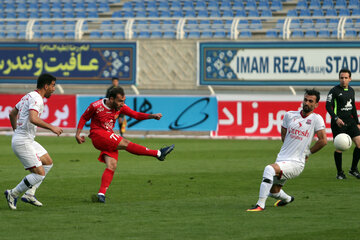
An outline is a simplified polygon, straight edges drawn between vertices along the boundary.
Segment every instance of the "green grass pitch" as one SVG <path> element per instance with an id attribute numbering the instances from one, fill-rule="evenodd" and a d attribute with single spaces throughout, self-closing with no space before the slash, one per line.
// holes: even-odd
<path id="1" fill-rule="evenodd" d="M 247 208 L 256 203 L 263 170 L 267 164 L 273 163 L 281 145 L 281 141 L 269 140 L 212 140 L 190 139 L 130 139 L 135 142 L 154 149 L 174 143 L 176 148 L 163 163 L 153 158 L 132 155 L 124 151 L 120 151 L 118 167 L 111 185 L 108 191 L 106 204 L 91 203 L 91 195 L 97 192 L 105 165 L 97 161 L 98 151 L 93 148 L 88 138 L 84 145 L 78 145 L 73 137 L 36 137 L 38 141 L 48 150 L 54 161 L 54 167 L 38 190 L 37 197 L 45 206 L 38 208 L 19 201 L 17 211 L 10 211 L 2 194 L 0 204 L 0 240 L 33 239 L 132 239 L 171 239 L 191 240 L 216 239 L 222 240 L 237 239 L 257 240 L 268 239 L 291 239 L 308 240 L 357 239 L 360 232 L 360 181 L 350 176 L 345 180 L 337 180 L 333 157 L 333 146 L 331 142 L 320 152 L 311 156 L 303 173 L 298 178 L 288 181 L 284 189 L 289 194 L 295 196 L 295 201 L 287 206 L 280 208 L 273 207 L 274 199 L 268 198 L 266 212 L 245 212 Z M 10 144 L 11 136 L 0 136 L 0 143 L 0 191 L 14 187 L 26 174 L 20 162 L 13 153 Z M 352 154 L 352 150 L 344 153 L 343 167 L 346 173 L 350 166 Z"/>

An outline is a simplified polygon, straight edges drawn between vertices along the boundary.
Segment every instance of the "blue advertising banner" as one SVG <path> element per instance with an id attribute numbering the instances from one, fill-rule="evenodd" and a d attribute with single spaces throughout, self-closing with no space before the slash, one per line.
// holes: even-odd
<path id="1" fill-rule="evenodd" d="M 360 52 L 355 50 L 360 47 L 360 42 L 285 42 L 207 42 L 199 43 L 198 79 L 200 85 L 311 85 L 315 85 L 334 86 L 338 81 L 338 74 L 341 68 L 348 68 L 352 73 L 352 85 L 359 86 L 360 81 L 356 81 L 360 72 Z"/>
<path id="2" fill-rule="evenodd" d="M 210 97 L 206 96 L 202 97 L 184 96 L 175 97 L 163 96 L 127 96 L 126 100 L 126 104 L 135 111 L 147 113 L 162 113 L 163 117 L 159 120 L 155 120 L 153 119 L 140 121 L 127 117 L 127 128 L 130 130 L 146 130 L 169 131 L 173 130 L 182 131 L 207 131 L 216 130 L 218 121 L 217 105 L 217 101 L 216 97 Z M 77 96 L 77 122 L 78 122 L 82 114 L 91 103 L 101 98 L 101 96 Z M 89 129 L 89 123 L 87 123 L 84 129 Z M 117 123 L 114 129 L 118 129 Z"/>
<path id="3" fill-rule="evenodd" d="M 135 84 L 136 78 L 136 42 L 120 43 L 59 43 L 0 43 L 0 83 L 35 83 L 38 76 L 44 72 L 52 74 L 58 79 L 57 83 L 64 84 L 108 84 L 113 76 L 119 78 L 120 84 Z"/>

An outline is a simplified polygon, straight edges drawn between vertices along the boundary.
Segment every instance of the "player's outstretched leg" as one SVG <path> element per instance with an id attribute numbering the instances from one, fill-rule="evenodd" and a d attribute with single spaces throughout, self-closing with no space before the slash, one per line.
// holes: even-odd
<path id="1" fill-rule="evenodd" d="M 291 198 L 289 202 L 288 202 L 285 200 L 279 200 L 276 202 L 275 202 L 274 206 L 277 207 L 281 207 L 286 205 L 294 201 L 294 197 L 292 195 Z"/>
<path id="2" fill-rule="evenodd" d="M 157 159 L 161 161 L 165 160 L 165 158 L 174 148 L 175 147 L 173 143 L 171 146 L 169 146 L 162 148 L 158 151 L 160 151 L 160 156 L 156 157 L 159 158 Z"/>

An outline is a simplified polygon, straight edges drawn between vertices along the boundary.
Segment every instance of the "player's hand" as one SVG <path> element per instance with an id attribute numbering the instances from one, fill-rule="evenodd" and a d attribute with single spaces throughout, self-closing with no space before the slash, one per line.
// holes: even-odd
<path id="1" fill-rule="evenodd" d="M 80 144 L 81 144 L 85 142 L 85 137 L 84 136 L 76 135 L 75 137 L 79 145 Z"/>
<path id="2" fill-rule="evenodd" d="M 57 136 L 61 135 L 63 133 L 63 129 L 57 126 L 52 126 L 54 127 L 50 130 L 53 132 L 56 134 L 57 134 Z"/>
<path id="3" fill-rule="evenodd" d="M 150 118 L 154 119 L 159 120 L 161 119 L 162 115 L 161 113 L 155 113 L 157 114 L 152 114 L 151 113 Z"/>
<path id="4" fill-rule="evenodd" d="M 340 127 L 342 127 L 346 124 L 341 120 L 343 119 L 338 118 L 336 121 L 336 124 Z"/>

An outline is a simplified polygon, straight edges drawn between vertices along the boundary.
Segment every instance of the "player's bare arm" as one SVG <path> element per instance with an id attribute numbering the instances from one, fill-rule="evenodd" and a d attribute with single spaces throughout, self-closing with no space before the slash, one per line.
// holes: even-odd
<path id="1" fill-rule="evenodd" d="M 83 129 L 80 129 L 78 128 L 75 135 L 76 141 L 77 139 L 78 144 L 81 144 L 85 142 L 85 138 L 84 136 L 80 136 L 80 134 L 82 130 Z"/>
<path id="2" fill-rule="evenodd" d="M 63 129 L 57 126 L 52 125 L 44 121 L 38 116 L 38 112 L 34 110 L 30 110 L 29 113 L 29 118 L 30 122 L 39 127 L 46 128 L 44 129 L 48 129 L 59 136 L 63 131 Z"/>
<path id="3" fill-rule="evenodd" d="M 343 119 L 338 118 L 336 121 L 336 124 L 340 127 L 342 127 L 346 124 L 341 120 Z"/>
<path id="4" fill-rule="evenodd" d="M 155 114 L 151 114 L 149 115 L 149 119 L 153 119 L 160 120 L 162 116 L 162 114 L 161 113 L 157 113 Z"/>
<path id="5" fill-rule="evenodd" d="M 15 130 L 17 127 L 17 121 L 18 109 L 14 108 L 13 108 L 9 114 L 9 118 L 11 123 L 12 128 L 15 132 Z"/>
<path id="6" fill-rule="evenodd" d="M 327 140 L 326 133 L 325 129 L 321 129 L 323 130 L 320 130 L 315 133 L 317 136 L 318 140 L 316 142 L 310 149 L 311 154 L 315 153 L 321 149 L 327 144 Z"/>

